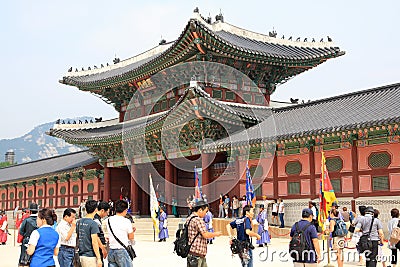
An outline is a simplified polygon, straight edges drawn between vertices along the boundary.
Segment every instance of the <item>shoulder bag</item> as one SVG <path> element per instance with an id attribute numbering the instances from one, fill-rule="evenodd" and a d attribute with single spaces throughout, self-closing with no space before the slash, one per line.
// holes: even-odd
<path id="1" fill-rule="evenodd" d="M 79 220 L 76 225 L 77 233 L 76 241 L 76 245 L 74 249 L 73 264 L 74 267 L 82 267 L 80 260 L 79 253 Z"/>
<path id="2" fill-rule="evenodd" d="M 135 251 L 132 246 L 132 245 L 125 246 L 120 240 L 120 239 L 117 238 L 112 229 L 110 222 L 110 217 L 108 220 L 108 224 L 111 232 L 114 237 L 119 244 L 127 251 L 131 259 L 132 260 L 137 257 Z"/>
<path id="3" fill-rule="evenodd" d="M 362 253 L 366 251 L 372 251 L 372 242 L 370 238 L 370 235 L 372 228 L 374 220 L 374 217 L 372 217 L 371 225 L 370 226 L 369 231 L 367 234 L 363 234 L 360 238 L 356 246 L 359 252 Z"/>

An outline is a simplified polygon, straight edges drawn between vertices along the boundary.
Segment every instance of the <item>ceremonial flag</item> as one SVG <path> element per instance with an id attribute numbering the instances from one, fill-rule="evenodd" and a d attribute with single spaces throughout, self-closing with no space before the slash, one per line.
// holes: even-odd
<path id="1" fill-rule="evenodd" d="M 159 229 L 157 225 L 157 213 L 159 205 L 155 192 L 152 179 L 151 174 L 149 174 L 150 192 L 150 212 L 154 227 L 158 234 L 159 230 Z"/>
<path id="2" fill-rule="evenodd" d="M 200 184 L 199 171 L 203 171 L 202 170 L 201 168 L 194 168 L 194 172 L 195 186 L 195 201 L 202 199 L 201 185 Z"/>
<path id="3" fill-rule="evenodd" d="M 246 168 L 246 197 L 247 205 L 252 205 L 250 206 L 255 207 L 256 201 L 256 197 L 254 193 L 254 188 L 252 183 L 252 179 L 248 165 L 247 163 Z"/>
<path id="4" fill-rule="evenodd" d="M 319 216 L 318 221 L 319 219 L 319 224 L 324 231 L 325 229 L 324 225 L 324 221 L 328 218 L 332 205 L 333 202 L 336 201 L 336 197 L 329 177 L 328 171 L 326 167 L 326 160 L 324 154 L 322 150 L 321 167 L 320 190 L 320 209 Z"/>

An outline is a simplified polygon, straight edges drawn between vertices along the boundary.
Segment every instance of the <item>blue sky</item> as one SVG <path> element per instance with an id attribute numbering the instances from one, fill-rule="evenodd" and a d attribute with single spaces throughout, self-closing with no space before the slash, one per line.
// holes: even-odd
<path id="1" fill-rule="evenodd" d="M 226 22 L 253 31 L 266 34 L 273 29 L 277 30 L 279 38 L 284 35 L 318 40 L 329 35 L 342 50 L 346 51 L 346 55 L 326 62 L 318 67 L 296 77 L 278 88 L 272 99 L 286 101 L 291 97 L 312 100 L 393 83 L 400 82 L 400 55 L 399 51 L 400 1 L 346 1 L 198 1 L 105 1 L 94 0 L 46 1 L 27 1 L 5 1 L 1 4 L 0 13 L 1 40 L 0 47 L 2 62 L 0 66 L 1 79 L 0 118 L 0 139 L 19 137 L 37 125 L 62 118 L 84 116 L 112 118 L 118 116 L 113 108 L 91 94 L 82 92 L 75 88 L 58 83 L 70 66 L 81 68 L 111 62 L 115 55 L 123 60 L 156 46 L 162 37 L 168 41 L 175 40 L 184 28 L 190 17 L 194 8 L 198 6 L 202 15 L 215 17 L 221 9 Z"/>

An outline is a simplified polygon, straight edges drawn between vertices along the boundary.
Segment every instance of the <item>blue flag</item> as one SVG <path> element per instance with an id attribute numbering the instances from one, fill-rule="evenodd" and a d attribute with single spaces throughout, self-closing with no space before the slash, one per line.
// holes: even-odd
<path id="1" fill-rule="evenodd" d="M 246 197 L 247 205 L 251 205 L 251 206 L 255 207 L 256 199 L 254 192 L 254 188 L 252 183 L 252 179 L 248 165 L 247 163 L 246 168 Z"/>

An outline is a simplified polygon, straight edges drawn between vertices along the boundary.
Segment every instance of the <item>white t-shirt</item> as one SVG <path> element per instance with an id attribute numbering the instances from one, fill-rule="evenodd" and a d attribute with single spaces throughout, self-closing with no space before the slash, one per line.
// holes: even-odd
<path id="1" fill-rule="evenodd" d="M 31 245 L 37 246 L 38 240 L 39 242 L 40 234 L 37 230 L 34 230 L 31 234 L 31 236 L 30 236 L 28 244 Z M 61 247 L 60 246 L 60 238 L 59 236 L 58 241 L 56 247 L 57 248 Z M 41 227 L 53 227 L 49 225 L 48 225 L 44 225 Z"/>
<path id="2" fill-rule="evenodd" d="M 277 214 L 278 210 L 278 204 L 277 203 L 273 203 L 272 208 L 272 212 L 276 212 Z"/>
<path id="3" fill-rule="evenodd" d="M 317 212 L 315 206 L 312 206 L 311 209 L 313 213 L 313 219 L 316 220 L 317 218 Z"/>
<path id="4" fill-rule="evenodd" d="M 132 225 L 130 221 L 126 218 L 121 216 L 116 215 L 109 218 L 108 219 L 111 225 L 113 232 L 124 245 L 127 246 L 129 245 L 128 234 L 132 233 L 133 231 Z M 123 248 L 120 244 L 114 237 L 114 236 L 111 232 L 108 222 L 106 222 L 107 224 L 108 235 L 109 239 L 110 249 L 121 249 Z"/>
<path id="5" fill-rule="evenodd" d="M 281 202 L 279 204 L 279 209 L 278 213 L 284 213 L 284 204 L 285 203 Z"/>

